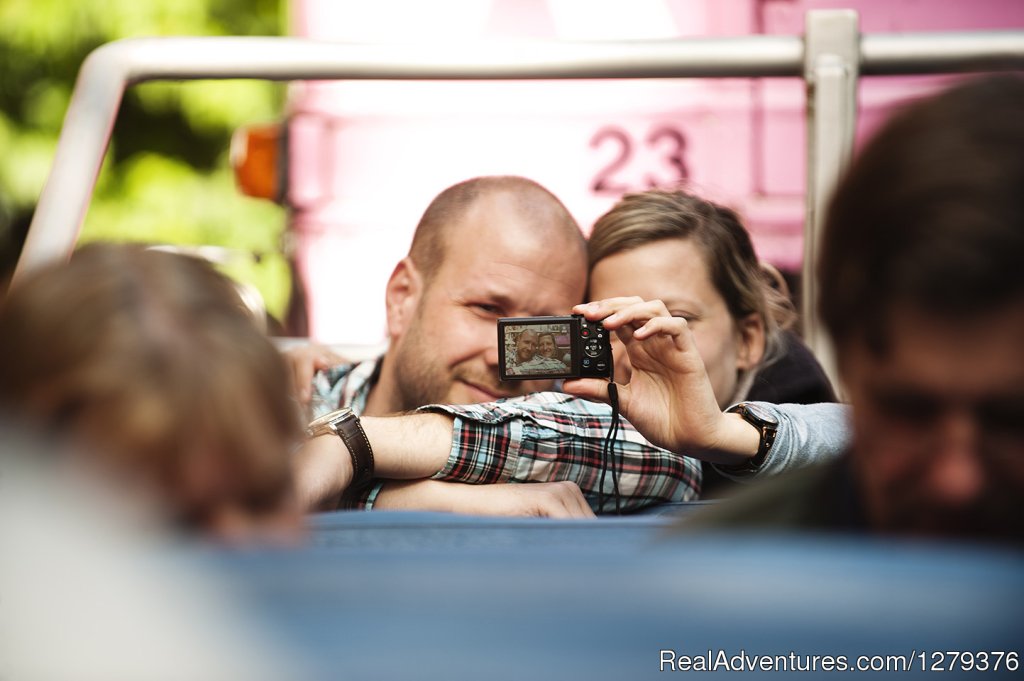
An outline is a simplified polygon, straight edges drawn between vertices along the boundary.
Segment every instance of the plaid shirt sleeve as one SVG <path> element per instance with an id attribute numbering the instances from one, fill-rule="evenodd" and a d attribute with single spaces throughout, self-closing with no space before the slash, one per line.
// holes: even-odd
<path id="1" fill-rule="evenodd" d="M 561 393 L 546 392 L 479 405 L 428 405 L 418 411 L 444 412 L 454 417 L 453 444 L 447 465 L 433 478 L 475 484 L 571 480 L 576 482 L 596 513 L 615 511 L 613 480 L 610 467 L 601 483 L 605 437 L 611 424 L 611 409 L 605 404 L 587 401 Z M 621 510 L 636 510 L 659 502 L 695 500 L 700 493 L 701 473 L 699 461 L 661 449 L 648 442 L 623 418 L 612 454 L 614 464 L 620 472 L 619 482 Z"/>

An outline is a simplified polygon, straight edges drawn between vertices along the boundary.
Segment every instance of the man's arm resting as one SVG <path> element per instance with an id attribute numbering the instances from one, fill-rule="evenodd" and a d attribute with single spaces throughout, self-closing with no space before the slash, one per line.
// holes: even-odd
<path id="1" fill-rule="evenodd" d="M 361 417 L 360 422 L 373 450 L 375 475 L 380 478 L 409 479 L 427 478 L 438 472 L 448 460 L 453 434 L 453 417 L 442 413 L 423 413 L 392 417 Z M 328 434 L 307 440 L 293 455 L 293 474 L 297 498 L 304 509 L 334 508 L 340 496 L 352 481 L 353 471 L 350 455 L 341 438 Z"/>
<path id="2" fill-rule="evenodd" d="M 575 481 L 594 511 L 607 511 L 613 502 L 613 476 L 602 476 L 604 440 L 611 414 L 607 406 L 581 401 L 561 393 L 538 393 L 530 399 L 482 405 L 434 406 L 431 412 L 405 416 L 363 420 L 364 428 L 378 459 L 376 478 L 404 479 L 433 477 L 461 483 L 532 482 Z M 690 500 L 699 494 L 700 467 L 693 459 L 661 450 L 646 442 L 624 422 L 615 450 L 623 473 L 621 488 L 631 491 L 620 500 L 627 510 L 663 501 Z M 329 436 L 323 442 L 309 442 L 296 456 L 297 496 L 308 510 L 336 507 L 338 499 L 352 479 L 351 465 L 343 445 Z M 603 497 L 605 508 L 596 507 Z"/>
<path id="3" fill-rule="evenodd" d="M 518 516 L 565 518 L 594 517 L 594 514 L 577 484 L 570 481 L 542 482 L 519 484 L 487 484 L 479 485 L 433 480 L 390 481 L 382 487 L 374 504 L 374 509 L 431 510 L 479 515 Z"/>

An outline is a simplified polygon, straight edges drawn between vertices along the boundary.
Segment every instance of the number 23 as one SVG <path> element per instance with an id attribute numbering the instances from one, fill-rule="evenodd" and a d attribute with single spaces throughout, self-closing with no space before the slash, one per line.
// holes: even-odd
<path id="1" fill-rule="evenodd" d="M 593 177 L 590 187 L 594 193 L 619 195 L 631 189 L 629 185 L 621 180 L 621 173 L 628 165 L 634 154 L 634 140 L 626 131 L 616 126 L 607 126 L 598 130 L 591 139 L 590 144 L 591 148 L 597 148 L 609 143 L 618 148 L 617 154 Z M 686 138 L 682 131 L 675 127 L 663 124 L 652 129 L 644 141 L 647 148 L 662 149 L 667 146 L 662 142 L 668 141 L 667 148 L 663 158 L 674 171 L 674 177 L 663 180 L 650 174 L 645 174 L 646 188 L 679 183 L 689 178 L 689 171 L 684 155 L 686 147 Z"/>

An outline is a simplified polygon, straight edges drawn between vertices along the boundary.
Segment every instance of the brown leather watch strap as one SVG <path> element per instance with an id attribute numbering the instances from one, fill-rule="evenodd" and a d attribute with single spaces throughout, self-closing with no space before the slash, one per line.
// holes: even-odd
<path id="1" fill-rule="evenodd" d="M 374 458 L 371 446 L 358 417 L 354 413 L 350 412 L 336 423 L 335 427 L 338 434 L 342 439 L 351 456 L 353 467 L 353 478 L 348 490 L 358 490 L 367 486 L 373 478 L 374 470 Z"/>
<path id="2" fill-rule="evenodd" d="M 359 417 L 349 407 L 344 407 L 318 417 L 306 428 L 308 437 L 316 437 L 321 435 L 330 434 L 339 436 L 351 456 L 353 468 L 353 477 L 347 489 L 347 494 L 358 491 L 366 487 L 374 477 L 374 456 L 368 439 L 361 425 Z"/>

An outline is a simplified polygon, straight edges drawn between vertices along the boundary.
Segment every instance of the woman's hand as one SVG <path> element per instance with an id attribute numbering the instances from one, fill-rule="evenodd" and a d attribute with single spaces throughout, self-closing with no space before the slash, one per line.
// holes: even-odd
<path id="1" fill-rule="evenodd" d="M 670 451 L 693 454 L 711 460 L 731 463 L 754 454 L 757 449 L 756 431 L 743 422 L 721 411 L 686 320 L 672 316 L 660 300 L 645 301 L 637 297 L 608 299 L 577 306 L 573 310 L 592 321 L 602 321 L 607 331 L 616 333 L 624 345 L 632 367 L 632 373 L 628 384 L 618 386 L 620 411 L 633 426 L 652 443 Z M 564 392 L 587 398 L 607 402 L 607 383 L 599 378 L 565 381 Z M 728 455 L 705 455 L 710 450 Z"/>

